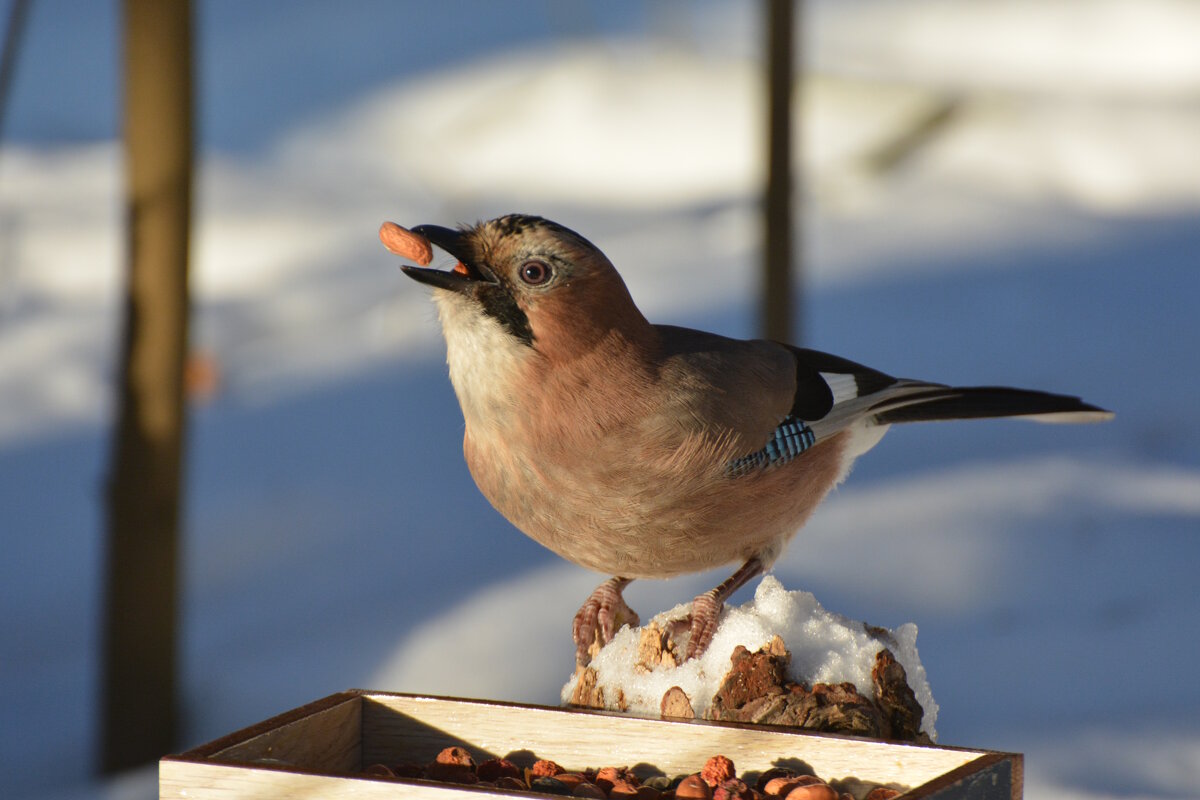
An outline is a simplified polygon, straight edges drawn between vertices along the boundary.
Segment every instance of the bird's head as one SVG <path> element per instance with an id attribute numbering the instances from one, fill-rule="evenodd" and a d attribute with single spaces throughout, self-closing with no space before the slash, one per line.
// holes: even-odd
<path id="1" fill-rule="evenodd" d="M 651 328 L 634 304 L 624 283 L 607 257 L 587 239 L 557 223 L 535 216 L 512 214 L 458 230 L 425 224 L 411 229 L 458 260 L 450 271 L 404 265 L 407 276 L 436 288 L 448 337 L 451 325 L 468 323 L 482 316 L 491 320 L 516 343 L 536 351 L 552 361 L 563 361 L 589 349 L 613 333 L 632 339 L 646 335 Z"/>

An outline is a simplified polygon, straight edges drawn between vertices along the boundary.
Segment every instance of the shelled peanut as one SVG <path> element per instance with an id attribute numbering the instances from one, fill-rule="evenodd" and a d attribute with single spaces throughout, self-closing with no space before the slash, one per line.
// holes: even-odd
<path id="1" fill-rule="evenodd" d="M 363 773 L 377 778 L 420 779 L 506 790 L 519 790 L 597 800 L 856 800 L 851 794 L 839 791 L 817 776 L 800 774 L 788 769 L 774 768 L 760 774 L 752 784 L 738 778 L 732 761 L 723 755 L 712 756 L 699 772 L 670 778 L 660 775 L 641 780 L 626 767 L 605 767 L 572 772 L 550 760 L 539 760 L 524 769 L 505 758 L 491 758 L 477 763 L 468 751 L 461 747 L 449 747 L 442 750 L 433 761 L 426 764 L 370 765 Z M 896 789 L 879 786 L 858 800 L 890 800 L 900 794 Z"/>

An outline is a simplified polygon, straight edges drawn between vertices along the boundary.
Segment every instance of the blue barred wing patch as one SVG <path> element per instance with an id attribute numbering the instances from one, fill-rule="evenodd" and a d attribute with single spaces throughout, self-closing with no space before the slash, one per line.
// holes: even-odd
<path id="1" fill-rule="evenodd" d="M 740 477 L 770 467 L 786 464 L 811 447 L 816 441 L 815 434 L 804 422 L 792 416 L 787 416 L 773 432 L 771 437 L 763 448 L 751 454 L 731 460 L 725 465 L 725 474 L 730 477 Z"/>

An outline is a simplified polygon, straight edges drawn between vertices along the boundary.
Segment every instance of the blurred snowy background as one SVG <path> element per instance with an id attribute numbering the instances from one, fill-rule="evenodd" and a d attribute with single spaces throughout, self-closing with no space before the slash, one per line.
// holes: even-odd
<path id="1" fill-rule="evenodd" d="M 439 331 L 425 290 L 403 278 L 374 236 L 380 222 L 457 224 L 516 210 L 546 215 L 578 230 L 610 254 L 650 318 L 746 336 L 756 333 L 763 102 L 758 3 L 704 1 L 436 3 L 197 0 L 199 165 L 194 246 L 195 345 L 220 366 L 219 388 L 193 405 L 187 471 L 183 675 L 187 746 L 349 686 L 552 703 L 571 670 L 570 617 L 598 577 L 555 559 L 507 525 L 477 493 L 461 460 L 461 418 L 445 375 Z M 1026 797 L 1177 797 L 1200 794 L 1200 590 L 1200 368 L 1200 5 L 1186 0 L 832 0 L 805 4 L 803 342 L 901 375 L 960 383 L 999 383 L 1075 393 L 1118 412 L 1114 424 L 1081 428 L 993 422 L 895 428 L 797 538 L 775 571 L 787 587 L 812 590 L 827 609 L 892 627 L 911 620 L 937 702 L 941 743 L 1027 753 Z M 155 795 L 154 771 L 94 780 L 104 485 L 123 261 L 118 3 L 77 0 L 34 2 L 0 145 L 0 776 L 7 798 L 141 798 Z M 697 594 L 724 574 L 633 584 L 626 596 L 645 617 Z M 939 121 L 915 151 L 896 147 L 921 121 Z"/>

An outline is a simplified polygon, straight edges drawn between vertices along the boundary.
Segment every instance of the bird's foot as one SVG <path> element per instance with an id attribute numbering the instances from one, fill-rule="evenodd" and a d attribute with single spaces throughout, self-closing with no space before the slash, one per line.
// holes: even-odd
<path id="1" fill-rule="evenodd" d="M 724 607 L 724 602 L 717 597 L 717 590 L 711 590 L 693 599 L 690 617 L 689 636 L 686 659 L 690 659 L 702 656 L 710 644 L 716 632 L 720 615 Z"/>
<path id="2" fill-rule="evenodd" d="M 735 573 L 718 586 L 694 599 L 690 616 L 690 631 L 686 659 L 702 656 L 711 643 L 718 627 L 719 618 L 726 600 L 739 588 L 763 571 L 763 563 L 758 556 L 751 556 Z"/>
<path id="3" fill-rule="evenodd" d="M 585 665 L 591 661 L 593 644 L 602 647 L 612 640 L 618 630 L 625 624 L 636 627 L 641 623 L 638 615 L 624 601 L 622 594 L 624 588 L 632 579 L 615 577 L 606 581 L 595 589 L 576 614 L 573 623 L 573 638 L 576 645 L 576 660 L 578 665 Z"/>

